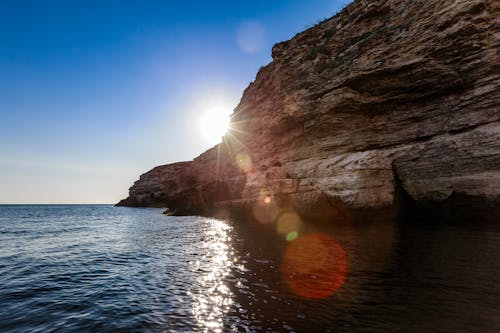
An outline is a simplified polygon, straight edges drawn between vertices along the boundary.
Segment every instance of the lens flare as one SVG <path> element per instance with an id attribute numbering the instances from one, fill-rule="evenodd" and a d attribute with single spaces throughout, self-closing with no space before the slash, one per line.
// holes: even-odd
<path id="1" fill-rule="evenodd" d="M 248 154 L 244 153 L 238 153 L 236 156 L 236 162 L 238 166 L 242 171 L 246 173 L 251 171 L 253 166 L 252 162 Z"/>
<path id="2" fill-rule="evenodd" d="M 242 23 L 239 28 L 237 35 L 237 41 L 240 48 L 245 52 L 251 54 L 255 54 L 261 51 L 264 47 L 266 39 L 266 32 L 264 27 L 262 23 L 258 21 L 248 21 Z"/>
<path id="3" fill-rule="evenodd" d="M 347 257 L 345 252 L 337 242 L 328 236 L 323 234 L 309 234 L 297 238 L 289 243 L 284 253 L 280 267 L 281 275 L 291 292 L 298 296 L 313 299 L 321 299 L 329 296 L 336 292 L 343 283 L 345 279 L 347 271 Z"/>
<path id="4" fill-rule="evenodd" d="M 252 212 L 255 219 L 260 223 L 264 224 L 273 223 L 276 219 L 279 213 L 279 207 L 272 201 L 266 202 L 264 198 L 264 200 L 259 200 L 253 207 Z"/>
<path id="5" fill-rule="evenodd" d="M 289 233 L 288 233 L 286 237 L 287 242 L 288 241 L 292 241 L 295 240 L 298 236 L 298 232 L 294 231 Z"/>
<path id="6" fill-rule="evenodd" d="M 276 224 L 277 232 L 284 235 L 288 235 L 293 232 L 297 232 L 299 229 L 302 223 L 300 218 L 295 212 L 291 211 L 285 211 L 279 216 Z"/>

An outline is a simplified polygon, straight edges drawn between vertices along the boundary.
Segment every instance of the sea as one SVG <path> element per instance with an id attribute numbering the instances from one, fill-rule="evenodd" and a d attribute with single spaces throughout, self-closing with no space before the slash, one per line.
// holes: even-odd
<path id="1" fill-rule="evenodd" d="M 500 332 L 500 223 L 472 221 L 462 222 L 400 219 L 317 224 L 299 220 L 293 215 L 280 224 L 218 219 L 194 216 L 182 217 L 164 216 L 161 209 L 116 207 L 109 205 L 1 205 L 0 210 L 0 332 L 322 332 Z"/>

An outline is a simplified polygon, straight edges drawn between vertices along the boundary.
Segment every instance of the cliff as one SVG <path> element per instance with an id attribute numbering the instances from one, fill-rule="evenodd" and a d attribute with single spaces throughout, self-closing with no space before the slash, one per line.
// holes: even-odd
<path id="1" fill-rule="evenodd" d="M 273 61 L 259 71 L 254 82 L 246 89 L 231 118 L 231 128 L 221 143 L 190 162 L 178 163 L 157 167 L 143 175 L 131 188 L 129 197 L 118 205 L 168 207 L 178 214 L 198 214 L 211 215 L 239 210 L 257 215 L 257 219 L 271 219 L 280 211 L 290 209 L 307 218 L 341 218 L 369 210 L 398 211 L 403 204 L 434 206 L 454 212 L 461 206 L 468 211 L 479 204 L 481 211 L 495 210 L 500 197 L 500 19 L 500 3 L 493 0 L 434 0 L 418 1 L 396 0 L 374 1 L 358 0 L 346 7 L 343 11 L 286 41 L 275 45 L 272 50 Z"/>

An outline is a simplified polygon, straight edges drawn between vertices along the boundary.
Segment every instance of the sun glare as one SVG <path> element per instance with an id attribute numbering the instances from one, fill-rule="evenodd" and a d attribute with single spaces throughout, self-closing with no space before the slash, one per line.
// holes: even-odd
<path id="1" fill-rule="evenodd" d="M 208 108 L 200 115 L 199 120 L 199 128 L 201 136 L 203 139 L 211 144 L 215 144 L 221 142 L 221 139 L 224 135 L 228 129 L 231 111 L 230 108 L 226 107 L 217 106 L 217 107 Z"/>

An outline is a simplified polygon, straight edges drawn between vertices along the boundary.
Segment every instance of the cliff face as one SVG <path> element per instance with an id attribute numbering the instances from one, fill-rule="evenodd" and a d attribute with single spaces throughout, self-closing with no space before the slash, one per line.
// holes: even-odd
<path id="1" fill-rule="evenodd" d="M 260 70 L 255 80 L 245 91 L 231 118 L 231 129 L 220 144 L 190 162 L 160 166 L 143 175 L 130 189 L 130 195 L 121 205 L 150 206 L 166 206 L 181 214 L 214 214 L 240 209 L 250 212 L 262 210 L 271 217 L 275 210 L 292 209 L 303 216 L 313 218 L 337 218 L 368 209 L 398 210 L 400 195 L 415 203 L 446 203 L 447 208 L 460 198 L 460 204 L 498 201 L 500 196 L 500 4 L 494 0 L 441 0 L 409 1 L 403 0 L 367 1 L 357 0 L 337 15 L 273 47 L 271 63 Z"/>

